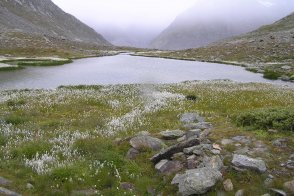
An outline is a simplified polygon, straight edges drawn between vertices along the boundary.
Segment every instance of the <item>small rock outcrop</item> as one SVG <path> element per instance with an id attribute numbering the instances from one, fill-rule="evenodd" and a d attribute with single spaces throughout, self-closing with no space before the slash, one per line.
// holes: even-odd
<path id="1" fill-rule="evenodd" d="M 160 160 L 165 159 L 169 159 L 173 156 L 172 155 L 183 151 L 184 148 L 187 148 L 192 146 L 199 145 L 200 143 L 199 139 L 195 137 L 196 138 L 190 138 L 189 140 L 178 143 L 163 150 L 159 153 L 155 155 L 151 158 L 151 161 L 155 164 L 159 162 Z"/>
<path id="2" fill-rule="evenodd" d="M 159 150 L 163 148 L 164 146 L 164 144 L 160 139 L 156 138 L 146 135 L 141 135 L 143 136 L 137 136 L 131 139 L 130 141 L 130 145 L 134 148 L 140 151 L 141 150 L 147 148 L 153 150 Z"/>
<path id="3" fill-rule="evenodd" d="M 180 117 L 180 120 L 181 122 L 186 124 L 190 123 L 199 122 L 203 122 L 206 120 L 197 113 L 184 113 L 186 114 L 182 114 Z"/>
<path id="4" fill-rule="evenodd" d="M 197 194 L 203 194 L 205 193 L 214 186 L 215 186 L 216 183 L 222 179 L 222 175 L 218 170 L 207 167 L 196 169 L 191 170 L 187 170 L 184 174 L 177 174 L 172 181 L 172 184 L 178 184 L 179 189 L 179 193 L 184 196 L 187 196 Z"/>
<path id="5" fill-rule="evenodd" d="M 160 162 L 155 165 L 155 169 L 159 171 L 161 174 L 170 175 L 174 173 L 178 172 L 183 169 L 183 166 L 180 161 L 173 161 L 165 160 L 161 160 Z"/>
<path id="6" fill-rule="evenodd" d="M 285 190 L 289 191 L 289 193 L 294 194 L 294 180 L 286 182 L 285 182 L 283 186 Z"/>
<path id="7" fill-rule="evenodd" d="M 232 163 L 237 169 L 244 170 L 245 168 L 245 170 L 249 169 L 250 170 L 254 170 L 262 173 L 266 172 L 267 169 L 264 161 L 259 159 L 255 159 L 248 157 L 244 155 L 234 154 L 233 158 Z"/>
<path id="8" fill-rule="evenodd" d="M 229 192 L 234 190 L 233 184 L 231 180 L 232 179 L 228 179 L 223 182 L 224 190 L 228 192 Z"/>
<path id="9" fill-rule="evenodd" d="M 160 134 L 164 140 L 165 139 L 170 140 L 179 138 L 185 135 L 185 132 L 184 132 L 180 130 L 168 130 L 160 132 Z"/>

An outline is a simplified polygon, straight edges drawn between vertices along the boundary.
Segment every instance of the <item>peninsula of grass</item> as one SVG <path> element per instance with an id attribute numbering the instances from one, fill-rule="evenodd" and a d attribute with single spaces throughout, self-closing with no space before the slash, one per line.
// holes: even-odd
<path id="1" fill-rule="evenodd" d="M 153 136 L 158 136 L 159 131 L 179 129 L 184 129 L 179 121 L 179 115 L 188 112 L 197 112 L 214 124 L 214 129 L 209 139 L 214 143 L 220 143 L 222 139 L 240 135 L 251 137 L 266 144 L 270 154 L 265 153 L 260 156 L 267 164 L 269 172 L 275 172 L 273 182 L 274 188 L 282 188 L 282 184 L 294 176 L 293 170 L 286 171 L 280 167 L 281 161 L 286 161 L 294 149 L 293 121 L 294 89 L 275 86 L 268 84 L 243 84 L 226 81 L 212 81 L 210 82 L 186 82 L 177 84 L 145 85 L 135 85 L 82 86 L 61 87 L 55 90 L 26 90 L 0 91 L 0 175 L 12 181 L 9 189 L 25 195 L 82 195 L 87 191 L 97 195 L 149 195 L 148 190 L 152 189 L 156 194 L 169 195 L 176 195 L 177 187 L 170 184 L 173 176 L 165 177 L 157 173 L 149 158 L 153 156 L 155 152 L 147 151 L 138 155 L 135 160 L 126 159 L 126 155 L 130 147 L 127 138 L 131 137 L 141 131 L 147 131 Z M 254 172 L 239 173 L 229 168 L 223 174 L 225 179 L 230 178 L 234 185 L 234 190 L 244 189 L 247 195 L 261 195 L 267 193 L 268 189 L 263 184 L 268 175 L 261 175 Z M 278 149 L 270 144 L 274 139 L 286 137 L 288 142 L 288 148 Z M 131 183 L 137 188 L 132 191 L 122 189 L 120 185 L 123 182 Z M 206 195 L 215 195 L 223 189 L 221 182 Z M 232 153 L 236 147 L 232 145 L 223 149 Z M 267 131 L 268 128 L 275 128 L 279 131 L 274 134 Z M 230 158 L 226 157 L 224 161 L 225 165 L 229 166 Z M 264 118 L 268 111 L 271 118 Z M 27 189 L 28 182 L 34 188 Z"/>

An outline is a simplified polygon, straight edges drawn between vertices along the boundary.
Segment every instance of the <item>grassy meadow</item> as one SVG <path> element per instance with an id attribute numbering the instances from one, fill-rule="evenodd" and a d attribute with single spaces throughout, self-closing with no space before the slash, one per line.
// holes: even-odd
<path id="1" fill-rule="evenodd" d="M 128 141 L 123 138 L 132 136 L 141 131 L 147 131 L 156 136 L 162 130 L 183 128 L 179 120 L 179 115 L 186 112 L 199 112 L 215 127 L 210 138 L 214 143 L 219 143 L 221 139 L 239 135 L 251 136 L 268 144 L 271 153 L 262 157 L 268 165 L 269 172 L 283 170 L 279 165 L 281 161 L 286 160 L 294 149 L 294 142 L 293 129 L 288 129 L 294 122 L 288 119 L 293 117 L 294 103 L 294 90 L 286 87 L 279 87 L 268 84 L 243 84 L 226 81 L 195 82 L 155 85 L 148 84 L 134 85 L 84 86 L 70 86 L 60 87 L 55 90 L 36 90 L 0 91 L 0 176 L 12 180 L 12 184 L 7 188 L 25 195 L 81 195 L 86 190 L 98 195 L 149 195 L 148 189 L 154 189 L 156 193 L 161 193 L 165 195 L 176 195 L 177 187 L 169 185 L 173 176 L 164 177 L 157 173 L 149 159 L 155 152 L 148 151 L 141 153 L 137 159 L 133 161 L 126 159 L 125 155 L 130 147 Z M 255 194 L 259 195 L 267 193 L 262 181 L 268 176 L 250 172 L 239 174 L 235 170 L 228 169 L 224 176 L 232 179 L 236 190 L 245 189 L 248 195 Z M 268 124 L 258 121 L 264 110 L 276 110 L 273 119 L 281 118 L 284 112 L 292 115 L 286 115 L 279 125 Z M 271 141 L 282 136 L 290 139 L 289 148 L 281 150 L 271 146 Z M 291 179 L 294 171 L 287 171 L 285 175 L 275 176 L 274 181 L 275 188 L 280 188 L 285 181 Z M 123 190 L 120 186 L 120 182 L 129 182 L 134 184 L 136 189 L 132 191 Z M 231 152 L 235 151 L 235 146 L 226 146 L 225 151 Z M 266 131 L 271 128 L 277 129 L 278 133 L 273 134 Z M 229 165 L 230 159 L 225 157 L 225 165 Z M 223 185 L 219 184 L 215 189 L 221 190 Z M 213 190 L 208 194 L 215 195 L 217 190 Z M 245 124 L 251 116 L 251 124 Z M 28 188 L 28 183 L 34 186 Z"/>

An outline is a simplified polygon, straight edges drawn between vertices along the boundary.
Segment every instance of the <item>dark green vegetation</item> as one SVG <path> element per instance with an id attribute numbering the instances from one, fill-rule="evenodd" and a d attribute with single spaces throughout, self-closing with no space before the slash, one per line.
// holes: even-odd
<path id="1" fill-rule="evenodd" d="M 49 59 L 48 60 L 46 59 L 42 60 L 38 59 L 21 59 L 17 60 L 6 60 L 1 62 L 4 63 L 13 65 L 17 65 L 18 67 L 29 66 L 54 66 L 67 64 L 72 62 L 72 60 L 68 59 L 55 60 Z"/>
<path id="2" fill-rule="evenodd" d="M 238 125 L 242 126 L 247 127 L 250 129 L 256 130 L 260 129 L 266 131 L 270 129 L 275 129 L 281 131 L 294 131 L 294 108 L 290 107 L 291 108 L 268 108 L 251 110 L 243 113 L 238 116 L 237 115 L 236 121 Z"/>
<path id="3" fill-rule="evenodd" d="M 251 136 L 269 145 L 271 156 L 261 155 L 268 165 L 270 171 L 274 170 L 283 173 L 274 177 L 274 187 L 281 188 L 282 183 L 294 176 L 292 171 L 285 172 L 280 167 L 280 161 L 287 160 L 288 156 L 294 149 L 293 122 L 294 90 L 260 84 L 239 84 L 228 82 L 188 82 L 174 85 L 128 85 L 106 86 L 82 86 L 61 87 L 56 90 L 29 90 L 0 92 L 1 97 L 0 106 L 0 163 L 0 175 L 13 181 L 8 188 L 26 195 L 78 195 L 81 190 L 89 190 L 100 195 L 130 195 L 148 195 L 147 188 L 153 188 L 158 193 L 165 195 L 176 195 L 177 187 L 170 185 L 170 181 L 174 176 L 165 177 L 158 175 L 149 159 L 156 152 L 146 151 L 140 154 L 136 160 L 132 161 L 125 157 L 130 146 L 127 140 L 119 140 L 115 138 L 126 138 L 134 135 L 140 131 L 149 131 L 153 136 L 158 136 L 158 132 L 168 129 L 172 130 L 181 128 L 178 115 L 186 112 L 197 111 L 215 126 L 210 139 L 214 142 L 219 143 L 221 139 L 241 135 Z M 263 182 L 267 176 L 251 172 L 241 174 L 229 168 L 224 174 L 224 178 L 231 178 L 234 184 L 235 190 L 246 189 L 246 195 L 261 195 L 267 192 Z M 289 140 L 289 147 L 281 150 L 270 145 L 272 140 L 286 136 Z M 126 191 L 119 187 L 121 182 L 131 182 L 137 187 L 134 192 Z M 221 183 L 208 194 L 215 195 L 217 190 L 223 190 Z M 237 148 L 233 145 L 224 147 L 225 151 L 233 152 Z M 274 128 L 280 130 L 277 134 L 268 133 L 267 128 Z M 33 184 L 34 188 L 30 189 L 25 188 L 27 183 Z M 229 166 L 230 158 L 225 158 L 225 164 Z"/>

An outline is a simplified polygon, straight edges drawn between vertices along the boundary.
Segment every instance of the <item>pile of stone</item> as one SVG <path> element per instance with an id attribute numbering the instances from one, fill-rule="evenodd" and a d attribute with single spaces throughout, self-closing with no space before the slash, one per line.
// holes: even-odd
<path id="1" fill-rule="evenodd" d="M 171 183 L 178 186 L 178 194 L 184 196 L 191 195 L 204 194 L 211 190 L 217 183 L 222 182 L 223 188 L 226 192 L 230 192 L 234 191 L 233 182 L 229 179 L 224 179 L 222 174 L 229 168 L 233 169 L 239 172 L 248 171 L 248 170 L 261 173 L 267 172 L 267 167 L 264 161 L 260 158 L 255 158 L 249 157 L 257 154 L 267 152 L 267 147 L 263 142 L 255 140 L 246 136 L 235 136 L 229 139 L 223 139 L 219 144 L 211 142 L 208 137 L 213 129 L 213 125 L 207 121 L 197 113 L 187 113 L 179 116 L 183 130 L 168 130 L 160 132 L 156 137 L 147 132 L 139 132 L 136 136 L 129 138 L 131 147 L 127 154 L 127 158 L 134 159 L 141 153 L 150 150 L 159 152 L 149 159 L 154 165 L 156 170 L 162 175 L 167 176 L 174 176 Z M 223 161 L 224 157 L 228 155 L 226 151 L 222 149 L 222 146 L 232 145 L 241 147 L 232 154 L 229 154 L 232 160 L 230 166 L 224 166 Z M 293 188 L 293 181 L 285 183 L 285 189 L 290 190 Z M 245 194 L 245 190 L 236 190 L 235 194 L 241 196 Z M 242 147 L 250 144 L 253 144 L 253 148 Z M 268 191 L 276 192 L 281 190 L 273 189 Z"/>

